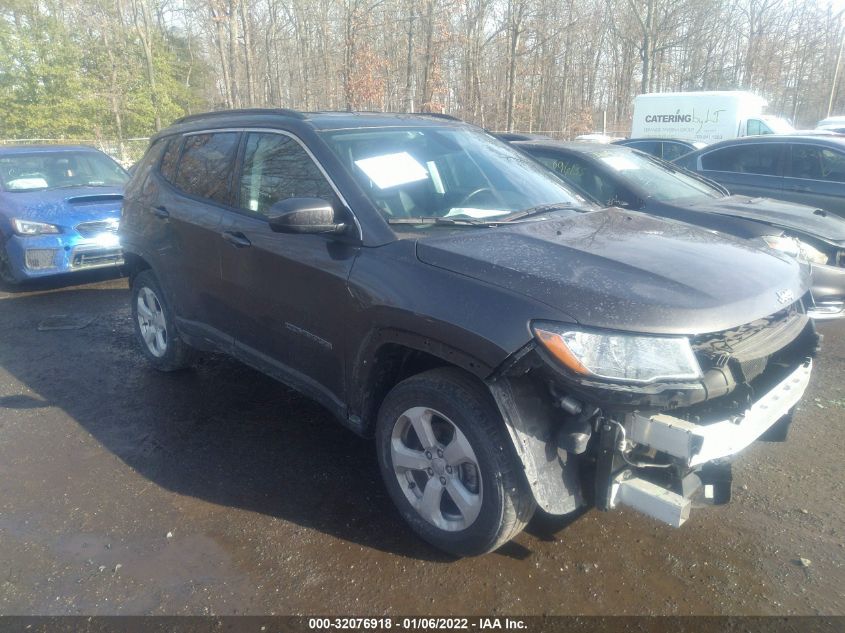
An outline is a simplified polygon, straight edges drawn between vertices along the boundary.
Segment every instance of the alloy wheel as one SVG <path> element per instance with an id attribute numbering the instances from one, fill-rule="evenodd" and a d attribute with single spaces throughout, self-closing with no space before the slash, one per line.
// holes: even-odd
<path id="1" fill-rule="evenodd" d="M 137 300 L 137 316 L 141 335 L 150 353 L 159 358 L 163 356 L 167 350 L 168 338 L 165 317 L 161 303 L 153 290 L 145 286 L 139 289 Z"/>
<path id="2" fill-rule="evenodd" d="M 448 531 L 458 531 L 470 527 L 479 515 L 482 505 L 482 479 L 475 452 L 464 434 L 448 417 L 428 407 L 414 407 L 405 411 L 395 422 L 391 436 L 390 453 L 394 473 L 405 496 L 420 517 L 436 527 Z"/>

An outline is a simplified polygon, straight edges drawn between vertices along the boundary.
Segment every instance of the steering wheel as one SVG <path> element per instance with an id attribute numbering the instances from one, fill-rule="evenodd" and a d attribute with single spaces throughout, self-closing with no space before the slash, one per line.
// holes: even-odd
<path id="1" fill-rule="evenodd" d="M 489 193 L 495 196 L 495 192 L 489 187 L 481 187 L 474 190 L 462 198 L 455 206 L 461 207 L 467 204 L 471 199 L 480 194 L 485 193 Z"/>

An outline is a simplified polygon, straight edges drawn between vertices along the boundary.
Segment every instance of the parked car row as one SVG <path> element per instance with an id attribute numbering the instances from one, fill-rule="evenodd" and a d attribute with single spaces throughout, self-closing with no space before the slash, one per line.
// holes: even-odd
<path id="1" fill-rule="evenodd" d="M 602 207 L 619 207 L 636 210 L 697 225 L 715 231 L 754 241 L 811 263 L 814 277 L 811 313 L 816 318 L 841 317 L 845 303 L 845 219 L 814 207 L 768 198 L 731 195 L 725 187 L 640 152 L 619 146 L 549 141 L 521 141 L 514 144 L 553 170 L 580 193 Z M 765 142 L 772 137 L 760 137 L 739 142 L 728 142 L 726 147 L 751 146 L 761 140 Z M 684 158 L 677 162 L 695 163 L 695 159 Z"/>

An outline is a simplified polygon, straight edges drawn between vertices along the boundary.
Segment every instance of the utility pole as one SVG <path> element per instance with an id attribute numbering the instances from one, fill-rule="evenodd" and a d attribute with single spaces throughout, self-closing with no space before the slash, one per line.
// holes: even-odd
<path id="1" fill-rule="evenodd" d="M 834 102 L 837 90 L 837 86 L 839 77 L 839 73 L 843 55 L 843 49 L 845 49 L 845 31 L 843 31 L 842 39 L 837 60 L 828 103 L 827 117 L 831 117 Z"/>

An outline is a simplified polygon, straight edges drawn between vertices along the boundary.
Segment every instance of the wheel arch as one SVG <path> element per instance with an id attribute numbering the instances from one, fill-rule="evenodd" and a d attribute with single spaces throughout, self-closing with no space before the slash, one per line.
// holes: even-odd
<path id="1" fill-rule="evenodd" d="M 350 418 L 363 434 L 371 436 L 380 406 L 390 389 L 406 378 L 439 367 L 454 367 L 463 371 L 484 386 L 484 378 L 492 373 L 494 369 L 479 359 L 435 338 L 393 329 L 382 329 L 370 335 L 360 349 L 351 368 L 351 393 L 358 394 L 355 401 L 350 404 Z"/>
<path id="2" fill-rule="evenodd" d="M 148 261 L 142 256 L 133 252 L 124 252 L 124 265 L 129 281 L 130 287 L 138 273 L 144 270 L 151 269 L 152 267 Z"/>

